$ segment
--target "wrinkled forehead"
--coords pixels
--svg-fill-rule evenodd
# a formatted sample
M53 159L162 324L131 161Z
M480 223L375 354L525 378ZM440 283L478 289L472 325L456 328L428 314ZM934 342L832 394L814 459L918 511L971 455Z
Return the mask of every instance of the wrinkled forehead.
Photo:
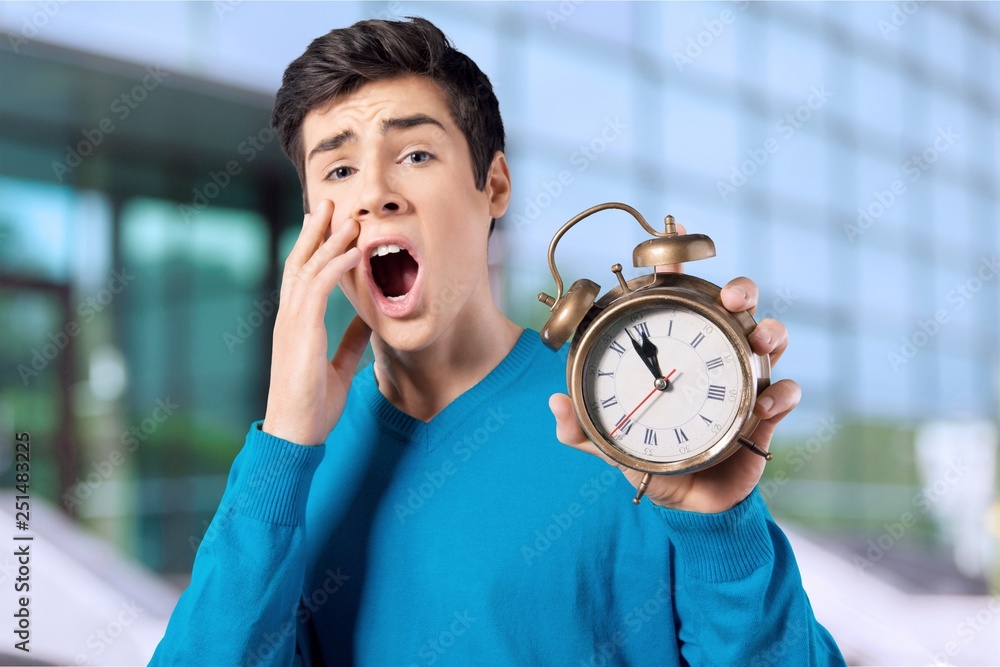
M308 112L302 123L303 146L307 155L313 146L331 133L349 131L358 136L370 136L385 135L393 119L409 118L422 115L437 121L444 129L431 125L425 129L445 133L455 127L446 96L437 84L426 77L415 75L400 77L366 83L350 93L336 97Z

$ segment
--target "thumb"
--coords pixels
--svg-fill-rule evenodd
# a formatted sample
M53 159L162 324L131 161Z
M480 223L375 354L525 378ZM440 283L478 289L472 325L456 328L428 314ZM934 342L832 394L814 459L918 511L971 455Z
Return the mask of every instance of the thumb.
M358 364L369 342L372 331L360 316L355 315L345 331L331 364L341 377L352 378Z
M556 419L556 436L561 443L572 446L577 447L584 442L589 442L578 422L569 395L558 393L552 395L549 400L549 407Z
M556 419L556 436L560 442L573 448L596 456L613 466L620 467L617 463L603 453L584 433L578 421L570 397L565 394L558 393L552 395L549 400L549 407Z

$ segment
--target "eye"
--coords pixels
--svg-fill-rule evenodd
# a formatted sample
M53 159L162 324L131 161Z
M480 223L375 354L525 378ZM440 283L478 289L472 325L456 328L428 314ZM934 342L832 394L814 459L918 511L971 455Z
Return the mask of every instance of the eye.
M404 158L403 162L411 164L420 164L425 163L433 159L434 156L429 153L430 152L419 150L421 151L415 151L409 154Z
M346 166L338 166L333 169L325 176L324 180L329 180L336 181L345 179L354 173L354 169Z

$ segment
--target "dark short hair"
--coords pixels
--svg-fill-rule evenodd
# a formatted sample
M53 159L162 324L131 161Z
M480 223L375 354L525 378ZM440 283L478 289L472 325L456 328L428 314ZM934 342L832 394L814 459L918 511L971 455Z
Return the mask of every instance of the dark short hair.
M490 166L497 151L505 151L505 137L498 101L488 78L469 57L455 49L443 32L427 19L408 16L406 21L363 20L347 28L335 29L314 40L302 55L289 64L284 73L281 87L277 93L271 117L271 125L278 135L282 149L296 167L303 189L304 208L308 210L305 169L305 152L302 140L301 125L306 115L313 110L354 92L366 83L414 74L427 77L438 85L447 101L453 120L463 133L469 146L476 188L485 191Z

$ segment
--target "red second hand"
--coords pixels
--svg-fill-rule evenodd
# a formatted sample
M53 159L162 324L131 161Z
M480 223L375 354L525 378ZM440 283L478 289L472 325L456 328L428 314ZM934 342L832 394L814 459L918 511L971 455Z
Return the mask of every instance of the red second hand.
M609 435L609 437L613 436L615 432L631 418L639 408L655 394L659 389L655 387L654 388L624 419L622 419ZM664 382L668 381L671 376L676 372L676 368L671 371L663 378Z

